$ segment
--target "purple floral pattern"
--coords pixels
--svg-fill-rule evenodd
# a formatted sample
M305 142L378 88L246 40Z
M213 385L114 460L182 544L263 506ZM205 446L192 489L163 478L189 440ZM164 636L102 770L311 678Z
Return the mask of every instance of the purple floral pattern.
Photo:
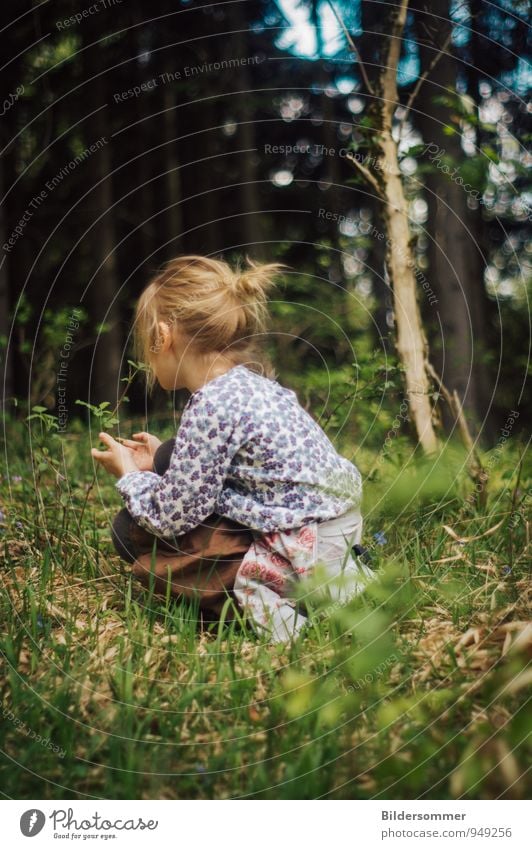
M118 481L117 486L131 515L140 525L156 535L170 537L184 533L200 524L213 512L264 533L297 527L334 518L361 503L361 476L355 465L339 455L322 429L301 406L295 392L240 365L210 381L191 395L184 410L168 470L163 476L150 472L129 472Z

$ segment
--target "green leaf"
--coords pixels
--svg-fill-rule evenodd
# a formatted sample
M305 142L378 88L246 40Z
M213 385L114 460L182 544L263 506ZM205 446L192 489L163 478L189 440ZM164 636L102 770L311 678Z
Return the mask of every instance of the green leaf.
M500 158L496 150L490 146L485 146L481 148L482 153L491 161L497 164L501 163L500 162Z

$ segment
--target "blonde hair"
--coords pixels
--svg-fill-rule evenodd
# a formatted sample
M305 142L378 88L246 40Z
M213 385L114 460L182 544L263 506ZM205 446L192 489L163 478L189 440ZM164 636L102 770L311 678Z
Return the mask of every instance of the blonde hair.
M275 284L274 278L285 266L279 263L259 264L246 257L247 268L237 267L234 271L224 260L187 254L171 260L152 278L140 297L136 310L134 333L136 356L149 367L152 353L157 352L159 333L158 325L160 321L166 322L173 329L178 326L195 350L206 353L220 351L236 364L244 364L269 376L273 371L267 357L260 352L257 337L265 332L267 315L267 294ZM153 385L153 373L149 372L148 383Z

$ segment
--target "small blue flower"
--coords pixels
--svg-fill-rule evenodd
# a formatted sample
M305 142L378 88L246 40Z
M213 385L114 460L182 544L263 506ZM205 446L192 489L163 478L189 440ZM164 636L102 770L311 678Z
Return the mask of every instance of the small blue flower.
M384 531L379 531L372 536L375 540L377 544L382 546L386 544L387 544L388 541Z

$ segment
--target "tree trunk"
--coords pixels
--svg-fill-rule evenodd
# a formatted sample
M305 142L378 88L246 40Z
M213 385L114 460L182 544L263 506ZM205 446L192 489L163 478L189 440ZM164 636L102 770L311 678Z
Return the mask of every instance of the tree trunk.
M391 337L391 327L389 323L389 317L393 309L393 296L386 267L385 247L383 242L377 238L371 241L368 254L368 266L371 272L372 280L372 291L376 304L373 314L374 324L371 329L374 336L376 345L384 351L389 353L392 342ZM371 210L371 222L375 227L381 222L382 216L377 198L368 199Z
M0 345L3 350L3 367L0 374L0 402L4 413L6 401L13 395L12 371L10 352L8 345L10 326L10 301L9 288L8 257L5 253L0 262ZM5 244L7 236L6 226L5 203L0 203L0 244ZM0 198L4 197L5 182L4 177L4 160L3 156L0 160Z
M413 253L411 248L408 209L401 178L397 155L397 144L391 135L391 123L389 129L384 129L380 145L382 162L386 164L387 173L383 180L384 200L383 216L390 245L386 258L394 296L394 308L397 337L397 349L400 360L404 367L407 394L411 418L415 426L418 438L425 452L433 452L437 447L437 441L433 426L431 406L429 398L429 383L425 363L429 352L424 334L417 300ZM391 96L385 91L384 98Z
M486 295L484 283L485 264L477 238L479 213L469 210L466 191L434 164L425 181L428 209L430 283L437 297L437 315L432 323L434 339L431 348L436 369L444 383L458 394L464 409L478 424L486 415L489 404L489 377L484 359L487 322ZM443 94L442 87L452 94L456 91L458 64L450 45L443 52L437 64L420 89L416 106L416 120L422 132L425 145L434 145L429 151L429 161L448 157L459 170L464 158L460 134L446 134L445 130L450 124L450 106L434 101ZM424 34L430 24L430 14L437 16L430 45L421 47L421 67L429 67L437 50L442 48L451 25L449 0L432 0L428 15L421 16ZM446 408L445 419L447 425L456 425ZM431 312L427 309L427 319L431 318Z
M240 177L242 184L240 188L242 220L242 242L245 243L244 251L257 260L264 259L263 238L260 211L260 200L258 190L258 160L256 150L257 144L254 120L256 112L255 105L255 94L248 93L253 87L252 76L247 65L243 63L236 68L236 81L235 90L244 93L235 95L239 119L238 138L242 152L239 157ZM231 29L235 31L232 40L236 57L245 57L249 52L249 43L247 29L248 21L241 2L230 6L230 17Z
M163 133L165 145L163 149L165 168L166 210L164 214L167 221L168 243L165 249L166 255L170 258L179 253L182 241L182 208L180 202L182 195L177 142L176 100L174 84L169 82L164 85L163 96ZM176 69L172 63L172 52L167 50L166 54L165 69L167 73L171 73Z
M382 216L388 241L386 261L393 292L397 349L399 358L403 366L410 417L423 450L427 453L435 452L438 444L433 424L426 364L428 349L422 326L416 291L415 266L410 233L407 203L398 162L398 146L392 134L393 116L398 103L397 74L403 32L407 14L408 0L401 0L400 4L389 12L389 25L382 54L380 74L373 84L375 96L369 111L374 121L371 138L378 163L375 174L365 166L357 166L382 200Z
M322 113L321 142L325 151L323 155L323 168L320 182L320 186L327 194L327 203L331 209L340 209L339 198L339 186L341 182L340 171L340 158L338 154L338 138L335 104L333 98L329 97L326 92L327 86L332 85L333 79L332 71L328 70L320 16L321 0L313 0L310 9L311 22L315 31L317 60L316 65L316 82L321 92L318 100ZM329 267L328 272L329 278L332 282L341 283L343 276L338 228L333 227L329 235L333 248L329 253ZM351 301L348 295L347 311Z
M122 350L118 296L119 289L115 249L115 238L112 209L113 197L111 177L112 165L110 147L113 141L109 141L87 159L90 185L94 187L89 196L90 210L89 230L86 237L90 245L91 278L87 294L91 321L96 325L97 335L93 356L90 394L92 403L100 403L105 400L114 405L121 392L120 381ZM91 127L95 140L104 137L109 140L111 130L106 121L108 110L100 109L91 118ZM95 104L102 106L106 101L105 87L101 76L93 78L89 85L93 88ZM103 330L98 330L103 323Z

